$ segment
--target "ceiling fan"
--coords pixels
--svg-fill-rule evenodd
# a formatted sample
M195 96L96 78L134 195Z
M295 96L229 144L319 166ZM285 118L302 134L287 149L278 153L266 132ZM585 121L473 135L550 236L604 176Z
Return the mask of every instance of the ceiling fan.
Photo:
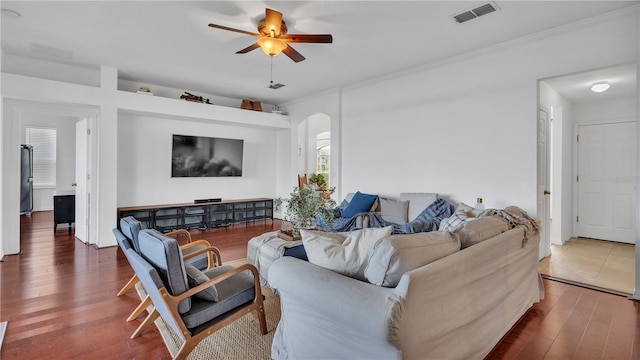
M266 8L266 14L265 19L261 20L257 27L258 33L237 29L215 24L209 24L210 27L236 32L256 37L259 39L255 43L235 53L238 54L245 54L260 47L268 55L272 57L283 53L296 63L306 59L288 43L332 43L332 34L287 34L287 27L285 23L282 19L282 13L268 8Z

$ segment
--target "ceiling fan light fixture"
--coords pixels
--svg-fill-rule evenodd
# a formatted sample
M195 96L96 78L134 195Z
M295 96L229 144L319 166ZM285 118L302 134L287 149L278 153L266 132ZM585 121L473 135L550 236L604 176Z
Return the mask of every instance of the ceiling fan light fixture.
M286 42L276 38L270 37L262 37L256 42L261 48L266 55L270 56L277 56L288 46Z
M606 81L601 81L599 82L594 82L591 87L591 91L599 93L607 90L610 88L610 84Z

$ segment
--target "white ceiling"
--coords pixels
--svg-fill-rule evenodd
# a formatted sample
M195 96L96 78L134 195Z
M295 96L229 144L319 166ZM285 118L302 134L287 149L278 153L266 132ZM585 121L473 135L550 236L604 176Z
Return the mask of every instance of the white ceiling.
M456 24L450 16L486 3L481 1L187 1L1 1L2 8L19 12L22 16L16 19L1 17L1 45L5 54L45 59L87 66L107 65L118 68L120 78L135 81L236 98L250 98L276 104L310 95L319 92L404 70L638 4L639 1L499 1L494 2L500 10L463 24ZM264 16L265 6L282 12L290 33L332 33L334 44L294 44L295 48L308 59L296 64L283 54L273 59L273 81L287 85L277 90L268 89L270 77L270 59L258 49L242 56L234 53L250 45L256 38L241 34L208 27L209 22L254 32L256 23Z
M636 93L636 84L637 80L636 73L636 64L627 64L609 68L567 75L543 80L546 82L568 101L573 104L631 96ZM609 83L610 87L607 91L599 93L592 92L590 89L593 83L604 81Z

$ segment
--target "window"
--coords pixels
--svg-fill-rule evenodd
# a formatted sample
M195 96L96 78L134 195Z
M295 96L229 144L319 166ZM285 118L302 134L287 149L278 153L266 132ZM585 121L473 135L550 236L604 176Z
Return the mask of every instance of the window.
M330 132L321 132L316 137L316 172L319 174L324 174L328 181L330 172L330 157L331 153L330 148Z
M25 142L33 147L33 183L34 187L56 187L56 129L27 127L25 130Z
M330 145L324 145L317 149L317 167L316 172L322 174L329 174L330 170Z

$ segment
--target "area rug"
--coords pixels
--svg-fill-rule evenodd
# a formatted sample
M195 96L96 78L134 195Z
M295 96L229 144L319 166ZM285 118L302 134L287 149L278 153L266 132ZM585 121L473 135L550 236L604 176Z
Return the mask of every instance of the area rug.
M258 320L253 312L235 321L204 339L198 344L187 358L187 360L208 360L212 359L241 360L253 359L258 360L271 360L270 351L275 329L280 318L280 304L279 299L270 289L263 287L262 291L266 298L264 305L268 334L260 335ZM176 355L181 345L182 341L160 316L155 323L172 357ZM136 289L141 299L146 295L142 286L138 282Z

